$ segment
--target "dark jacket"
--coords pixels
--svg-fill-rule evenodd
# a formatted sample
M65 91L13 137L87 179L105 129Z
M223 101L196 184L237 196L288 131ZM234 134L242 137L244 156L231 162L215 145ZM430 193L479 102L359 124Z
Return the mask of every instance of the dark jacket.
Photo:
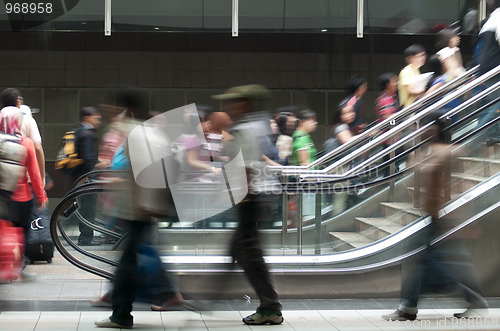
M76 138L76 149L78 153L78 158L82 159L84 160L83 164L79 165L74 174L72 175L74 180L78 179L82 175L94 170L95 166L98 161L98 141L97 134L95 129L89 125L81 122L77 129Z
M483 41L480 52L479 59L480 68L479 69L479 74L483 74L494 68L500 64L500 8L497 8L490 16L484 25L480 32L479 36Z

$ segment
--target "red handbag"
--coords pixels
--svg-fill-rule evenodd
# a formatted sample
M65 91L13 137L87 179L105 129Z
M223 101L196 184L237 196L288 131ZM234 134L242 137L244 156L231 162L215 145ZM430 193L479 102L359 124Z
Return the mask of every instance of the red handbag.
M23 255L24 249L24 232L22 228L14 227L11 222L4 220L0 220L0 282L6 282L18 279L21 273L24 259Z

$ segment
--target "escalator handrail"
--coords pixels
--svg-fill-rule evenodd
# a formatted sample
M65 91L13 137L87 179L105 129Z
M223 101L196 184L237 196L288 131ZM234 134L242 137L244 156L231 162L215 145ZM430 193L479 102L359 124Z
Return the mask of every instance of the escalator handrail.
M358 272L377 269L390 266L399 263L403 260L421 252L426 246L419 247L411 251L383 261L370 264L364 264L356 266L311 269L304 266L311 265L338 263L351 261L362 258L371 256L391 247L431 224L430 217L425 217L416 221L409 226L392 235L374 243L358 249L325 255L275 256L264 256L265 260L271 267L271 272L298 273L325 273L340 272L347 273ZM161 258L163 263L176 264L199 264L199 263L219 265L224 265L233 264L232 260L229 256L213 255L204 255L202 256L162 256ZM452 235L466 226L478 220L487 214L497 210L500 206L500 201L478 213L457 225L452 229L443 234L431 241L431 244L434 245ZM66 259L76 266L95 274L109 279L112 278L112 274L102 269L87 264L75 258L68 253L61 252ZM228 268L212 269L205 268L200 270L186 269L171 269L172 272L196 273L231 272ZM498 175L482 184L491 187L495 185L500 185L500 176ZM298 268L274 268L271 266L288 265L292 265L296 264ZM476 196L475 194L468 194L469 197ZM234 270L233 272L241 272L241 270ZM491 181L495 181L495 183L488 183Z
M334 150L326 154L306 166L288 165L290 166L273 166L269 168L279 172L285 169L303 169L301 170L311 169L333 158L339 154L356 145L356 144L382 129L384 127L391 124L391 122L397 121L415 112L429 101L440 96L473 76L478 70L479 66L475 66L462 75L447 83L430 94L416 101L409 106L397 112L381 122L366 130L363 133L343 144Z
M493 76L500 72L500 66L497 67L466 85L427 108L404 121L393 128L382 134L377 137L353 152L343 157L324 169L319 170L303 169L298 169L295 167L281 166L283 167L269 167L274 170L281 169L281 173L287 176L309 174L323 174L331 172L361 156L367 152L373 147L390 138L416 123L432 112L438 109L457 97L471 90L489 79ZM485 90L465 101L459 106L454 109L458 112L466 108L486 95L499 88L498 82ZM348 171L349 174L357 171L357 167Z
M333 254L317 255L273 255L264 257L267 263L274 265L287 265L296 264L302 266L309 264L313 265L320 264L347 262L371 256L381 251L386 250L431 224L431 218L424 215L421 219L417 220L408 226L393 234L369 245L347 251L338 252ZM230 263L230 257L219 255L205 255L197 257L183 256L179 255L162 257L163 263L194 264L203 262L213 264ZM433 246L443 240L489 213L500 208L500 201L490 206L457 225L448 231L432 240ZM336 271L342 271L353 272L367 270L366 265L362 265L357 267L308 269L301 268L293 272L315 271L313 272ZM426 247L421 247L408 253L403 254L393 259L370 265L370 268L379 267L386 267L390 264L396 263L421 251ZM500 185L500 175L496 175L480 185L491 187ZM470 200L477 198L476 194L467 194ZM447 210L442 212L444 216L454 210ZM288 271L292 269L287 268L280 271ZM475 190L475 187L467 192Z
M346 262L375 254L383 249L387 249L393 246L430 224L430 220L428 217L415 222L409 226L388 237L359 249L326 255L319 255L310 256L306 255L298 256L265 256L266 261L272 265L287 264L296 263L302 267L295 269L277 269L282 272L352 272L361 271L375 268L386 267L419 252L415 250L395 258L370 265L363 265L355 267L341 268L325 268L310 270L302 266L309 264ZM74 257L66 251L60 242L56 230L56 223L54 219L54 213L51 223L51 233L57 248L66 259L76 266L94 274L107 278L111 278L112 274L104 270L85 263ZM212 264L231 263L230 258L225 256L209 256L205 255L201 257L183 256L162 257L162 261L169 263L199 263L200 258L202 262ZM465 199L473 200L479 196L471 191L480 190L483 185L490 188L496 185L500 185L500 175L496 175L478 186L464 193ZM482 215L490 211L500 203L499 201L495 206L491 207L479 214L461 223L460 227L453 230L442 236L443 239L457 231L477 219ZM451 212L458 207L448 209L441 213L444 215ZM101 189L92 189L91 192L100 192ZM227 269L211 270L216 271L227 272ZM59 204L57 208L63 208L64 204ZM204 269L199 272L207 272L209 269ZM88 256L93 257L85 252L82 253ZM68 196L68 200L74 198ZM192 273L197 271L190 270Z
M117 170L102 169L98 170L93 170L87 173L81 175L78 179L73 182L70 188L70 191L79 185L77 185L77 184L86 178L98 175L106 174L117 175L118 175L126 173L128 172L124 170Z
M113 274L84 262L76 258L67 251L59 238L57 230L59 229L61 235L70 246L81 254L99 261L112 265L116 265L116 262L107 259L83 249L72 241L66 233L59 222L59 218L62 213L75 198L82 194L95 193L99 193L105 190L102 188L87 188L89 189L77 191L65 196L57 205L51 217L50 228L51 235L54 245L64 258L74 265L84 270L102 277L110 279L112 278Z

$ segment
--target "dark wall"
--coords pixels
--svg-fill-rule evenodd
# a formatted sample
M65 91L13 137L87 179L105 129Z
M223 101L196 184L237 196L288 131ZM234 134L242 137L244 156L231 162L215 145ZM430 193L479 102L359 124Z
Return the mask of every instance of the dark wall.
M228 33L114 33L108 38L101 32L52 32L37 33L23 32L18 33L0 33L3 47L0 53L0 87L16 87L21 89L26 104L42 110L36 117L41 130L47 161L54 160L63 133L77 124L79 107L113 101L114 92L119 88L132 86L143 88L149 99L151 109L165 111L190 103L207 104L217 109L219 105L211 96L230 86L253 83L263 84L273 91L273 98L267 106L271 111L281 106L292 105L311 108L318 113L319 126L313 137L319 147L327 137L327 127L331 120L337 104L345 95L346 80L354 73L368 78L369 90L364 100L365 120L373 120L373 102L378 94L377 76L386 71L399 72L405 64L402 53L407 46L417 42L425 45L429 52L433 52L435 36L367 35L359 40L355 35L323 34L242 34L235 39ZM471 57L470 40L463 38L462 49L465 61Z

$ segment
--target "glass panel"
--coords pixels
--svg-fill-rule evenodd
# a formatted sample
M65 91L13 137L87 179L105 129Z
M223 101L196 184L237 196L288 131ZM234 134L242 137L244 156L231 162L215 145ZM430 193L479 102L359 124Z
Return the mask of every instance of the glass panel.
M280 32L343 33L356 33L357 0L311 0L306 2L299 0L239 1L239 28L241 32L250 31ZM142 1L123 0L112 2L112 31L192 31L217 30L230 31L232 0L213 0L209 1L199 0L166 1L146 0ZM371 0L364 2L364 15L365 33L399 33L403 34L426 33L435 33L434 28L450 25L458 26L464 24L466 33L472 33L478 21L477 8L478 0L411 0L407 1L389 0ZM22 18L18 16L8 16L3 10L0 16L0 29L6 31L13 30L59 30L104 31L104 1L75 1L54 1L53 13Z
M379 240L397 233L405 227L427 214L422 206L427 189L423 183L418 171L425 172L426 164L404 173L406 159L413 157L415 161L425 159L430 153L427 146L417 148L410 156L396 162L392 155L387 165L393 165L392 171L379 166L385 159L369 165L349 178L330 182L322 192L318 181L305 182L311 184L308 188L297 186L297 181L289 180L286 193L293 193L285 199L280 195L265 194L262 199L263 217L257 221L262 229L262 240L266 255L277 256L313 255L332 256L336 253L371 246ZM499 123L478 135L474 131L494 117L498 104L486 105L490 101L494 101L500 95L498 91L481 99L449 120L451 127L451 139L455 142L471 133L475 134L460 144L465 147L457 152L457 162L452 163L447 189L454 198L498 172L500 156L497 144L484 143L491 137L498 139L495 132ZM237 224L236 208L230 208L222 213L209 218L194 221L190 223L176 221L175 212L153 224L155 242L159 244L163 255L190 256L226 256L232 232ZM95 206L95 217L90 217L96 236L101 236L105 243L98 248L92 247L83 248L103 254L114 261L119 254L113 246L113 238L119 239L125 228L113 219L113 209L117 196L113 193L86 194L78 198L79 214L85 214L84 207L90 204ZM196 195L191 202L193 212L209 212L213 206L208 203L203 191L208 191L215 181L197 181L192 186ZM68 218L60 217L62 226L70 241L77 242L79 234L79 221L73 216ZM382 146L375 146L372 150L336 169L332 173L342 174L363 162L380 151ZM288 216L285 220L286 233L282 231L283 222L282 201L285 201ZM377 184L376 181L395 173L397 168L400 172L390 181ZM487 83L477 91L465 96L461 102L469 100L491 83ZM406 149L416 145L422 137L418 137L405 145ZM118 235L114 237L102 229L113 230ZM206 267L201 262L189 266ZM347 186L352 187L346 191L338 191ZM404 134L415 132L414 127ZM92 261L86 257L80 257L86 261ZM370 136L372 141L378 136ZM479 212L475 209L466 212Z
M399 1L395 0L373 0L365 1L366 16L365 23L368 27L366 33L374 32L410 34L429 33L438 32L434 30L440 25L445 26L458 25L462 14L466 6L471 8L475 5L477 9L477 3L471 3L471 1L444 0L440 1L424 0Z

